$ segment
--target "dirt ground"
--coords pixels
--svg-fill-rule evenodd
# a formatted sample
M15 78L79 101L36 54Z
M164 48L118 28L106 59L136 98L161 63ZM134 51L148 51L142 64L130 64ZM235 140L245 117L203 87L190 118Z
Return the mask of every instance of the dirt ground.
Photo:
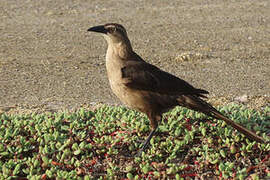
M18 1L1 0L0 5L0 111L9 111L21 109L56 111L62 109L74 109L95 104L96 102L113 103L119 103L110 90L105 70L105 62L106 42L101 36L87 31L89 27L110 22L122 23L127 30L135 51L149 62L186 80L196 87L205 89L210 92L210 101L216 102L216 104L235 101L239 101L256 106L270 106L270 0L242 0L238 1L232 0L201 1L193 0L176 1L152 0L145 1L141 0L78 0L38 1L34 0Z

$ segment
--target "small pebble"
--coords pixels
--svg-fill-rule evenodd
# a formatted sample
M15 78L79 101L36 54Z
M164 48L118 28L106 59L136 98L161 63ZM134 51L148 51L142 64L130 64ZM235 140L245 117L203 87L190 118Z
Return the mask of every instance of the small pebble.
M245 93L244 95L236 97L234 100L239 102L244 103L248 102L248 97Z

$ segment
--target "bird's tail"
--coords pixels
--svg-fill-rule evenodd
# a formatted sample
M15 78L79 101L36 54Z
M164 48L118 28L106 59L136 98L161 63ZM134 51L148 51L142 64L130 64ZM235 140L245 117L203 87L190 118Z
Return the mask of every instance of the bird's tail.
M179 105L201 112L214 118L224 120L225 122L233 127L246 136L250 139L261 143L265 143L265 140L261 137L237 123L231 120L223 115L208 103L196 96L190 95L184 95L186 96L181 96L177 99L179 103Z
M265 143L265 140L264 139L253 132L244 127L237 123L233 121L226 117L216 110L217 111L212 112L212 115L211 116L217 119L220 119L225 121L225 122L233 127L246 136L250 139L261 143Z

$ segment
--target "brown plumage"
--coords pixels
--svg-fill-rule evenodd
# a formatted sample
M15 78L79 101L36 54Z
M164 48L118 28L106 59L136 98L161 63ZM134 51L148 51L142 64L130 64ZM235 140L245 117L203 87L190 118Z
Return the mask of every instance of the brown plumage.
M158 122L162 119L162 114L178 105L201 112L214 118L221 119L245 135L252 140L259 142L264 142L263 138L262 138L251 131L234 122L223 115L203 99L208 92L204 90L195 88L187 82L173 75L161 70L157 67L146 62L138 55L133 50L125 29L122 25L113 23L105 24L106 25L97 26L87 29L90 31L102 33L107 41L108 45L106 56L106 65L107 73L111 88L115 95L125 104L131 108L135 109L144 113L148 116L152 127L152 131L148 137L142 149L143 150L148 146L149 142L158 126Z

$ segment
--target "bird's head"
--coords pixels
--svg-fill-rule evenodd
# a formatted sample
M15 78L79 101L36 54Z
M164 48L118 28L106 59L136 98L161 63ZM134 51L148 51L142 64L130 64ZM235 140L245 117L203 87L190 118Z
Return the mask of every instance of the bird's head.
M92 27L87 30L90 31L100 33L102 33L107 41L109 42L107 43L116 43L129 41L127 35L127 33L125 29L122 25L114 23L108 23L108 24L97 26Z

